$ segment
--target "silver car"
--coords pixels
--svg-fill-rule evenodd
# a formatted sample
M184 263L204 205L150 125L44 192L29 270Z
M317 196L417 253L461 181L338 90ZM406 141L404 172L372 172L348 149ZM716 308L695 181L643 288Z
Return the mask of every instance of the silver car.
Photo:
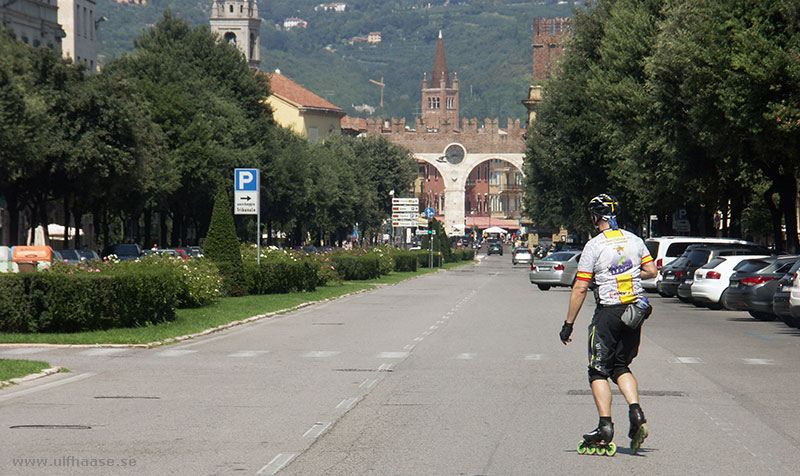
M533 256L531 250L527 248L519 247L513 251L512 258L512 265L518 265L516 264L526 263L528 264L532 262Z
M553 286L565 286L570 287L574 283L577 272L578 263L581 255L581 251L558 251L550 254L542 259L537 259L532 262L529 277L531 283L537 285L539 289L545 291L549 289Z

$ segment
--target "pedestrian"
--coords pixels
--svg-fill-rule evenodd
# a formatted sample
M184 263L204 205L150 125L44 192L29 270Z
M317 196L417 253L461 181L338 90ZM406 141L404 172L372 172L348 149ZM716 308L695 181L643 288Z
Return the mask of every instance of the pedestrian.
M618 201L606 193L590 199L589 206L592 222L600 233L585 245L579 262L576 280L571 292L567 316L560 333L560 339L565 345L572 341L570 336L592 279L596 284L595 295L597 305L589 329L589 381L600 419L597 429L585 435L578 448L579 452L615 454L616 447L612 442L614 434L611 410L612 394L609 378L616 383L629 405L631 451L635 454L647 434L646 422L639 400L638 383L629 366L638 353L642 321L647 318L652 310L641 285L641 280L656 277L656 267L643 240L635 234L619 228L617 224Z

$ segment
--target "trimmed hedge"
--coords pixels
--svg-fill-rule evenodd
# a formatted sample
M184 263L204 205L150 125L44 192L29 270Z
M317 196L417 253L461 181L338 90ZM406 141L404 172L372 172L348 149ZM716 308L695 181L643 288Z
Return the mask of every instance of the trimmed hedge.
M178 287L178 283L173 272L169 269L159 270L148 269L136 272L99 274L83 273L73 275L44 272L9 274L0 275L0 332L73 332L121 327L135 327L174 319Z
M418 268L418 259L415 252L405 251L397 251L392 254L394 265L393 267L395 272L415 272Z
M331 260L340 276L345 280L364 280L378 278L381 274L380 257L373 255L353 256L343 255L331 256Z
M319 266L314 260L301 260L299 261L263 261L260 265L256 262L245 262L244 266L248 290L249 294L272 294L305 291L314 291L319 283Z

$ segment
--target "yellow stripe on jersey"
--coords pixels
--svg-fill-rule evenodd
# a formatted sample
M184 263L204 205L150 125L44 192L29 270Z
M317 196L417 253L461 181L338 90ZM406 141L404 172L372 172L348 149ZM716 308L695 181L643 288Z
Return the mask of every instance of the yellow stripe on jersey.
M580 272L580 270L577 274L576 279L578 280L587 281L591 281L592 277L593 277L593 273L589 272Z
M620 238L624 236L621 230L617 229L618 230L607 230L603 232L604 236L607 238Z
M630 274L626 275L616 276L617 286L618 290L620 299L622 304L628 304L632 303L636 301L636 295L634 294L633 287L632 276Z
M642 259L642 264L646 264L653 261L653 259L651 255L647 254Z

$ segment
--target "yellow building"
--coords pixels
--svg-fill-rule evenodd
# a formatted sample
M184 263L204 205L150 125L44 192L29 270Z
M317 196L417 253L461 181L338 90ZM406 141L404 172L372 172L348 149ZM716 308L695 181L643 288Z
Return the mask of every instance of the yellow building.
M266 100L273 109L273 116L277 123L306 137L313 143L324 141L329 134L341 132L341 118L345 116L344 110L323 99L277 71L269 75L271 94Z

